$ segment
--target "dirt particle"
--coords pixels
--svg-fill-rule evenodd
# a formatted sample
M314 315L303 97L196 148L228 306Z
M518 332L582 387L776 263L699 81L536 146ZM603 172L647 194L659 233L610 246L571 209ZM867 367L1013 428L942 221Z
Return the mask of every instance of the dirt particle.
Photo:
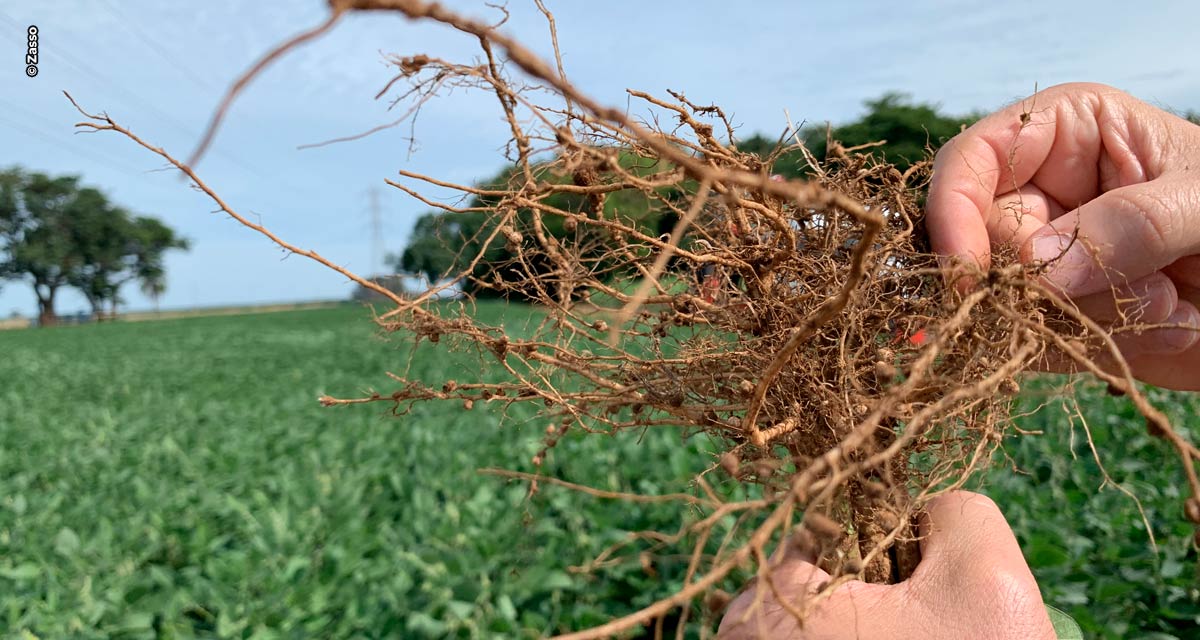
M761 479L766 479L771 477L775 473L776 466L773 462L765 459L754 460L752 468L756 476Z
M728 475L735 478L739 476L740 460L736 453L730 452L725 452L720 457L719 461L721 466Z
M1195 497L1189 497L1184 504L1184 512L1187 519L1196 524L1200 524L1200 501Z
M888 489L885 484L875 481L869 480L862 483L862 488L865 494L874 499L878 499L886 497L888 493Z
M895 513L888 509L880 509L875 515L876 521L884 530L889 532L895 530L899 525L899 519Z
M888 385L897 377L897 370L895 366L882 360L880 360L874 363L874 374L877 382L881 385Z
M708 593L705 599L705 606L710 614L718 614L725 610L726 607L732 599L731 595L727 592L718 588Z
M844 530L842 526L827 516L818 512L811 511L804 514L803 525L816 536L817 539L827 543L835 543L842 537Z

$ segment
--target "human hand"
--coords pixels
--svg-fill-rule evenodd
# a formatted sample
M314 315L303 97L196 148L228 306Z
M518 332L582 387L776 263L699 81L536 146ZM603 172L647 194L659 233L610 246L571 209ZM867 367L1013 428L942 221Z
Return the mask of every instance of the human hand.
M1036 640L1056 637L1036 584L1012 532L999 509L988 497L960 490L932 499L920 523L922 558L911 578L897 585L881 585L852 581L837 588L824 600L816 603L801 630L794 617L779 604L770 588L760 582L737 597L729 606L717 636L722 640L892 640L919 639ZM813 564L813 558L791 551L772 570L772 579L781 596L798 606L831 576Z
M1200 310L1200 127L1109 87L1097 84L1075 83L1055 86L983 119L946 144L937 155L928 203L928 228L935 251L988 266L991 248L1005 243L1018 247L1021 261L1053 261L1043 281L1074 301L1081 311L1103 324L1130 313L1138 323L1179 325L1175 328L1117 335L1116 341L1136 377L1167 388L1200 390Z

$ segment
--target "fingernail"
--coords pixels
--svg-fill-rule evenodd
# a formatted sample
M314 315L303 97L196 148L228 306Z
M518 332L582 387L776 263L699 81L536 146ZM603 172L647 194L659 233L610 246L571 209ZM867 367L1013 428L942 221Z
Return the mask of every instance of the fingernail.
M1177 310L1177 297L1175 287L1171 281L1165 278L1159 279L1155 278L1142 292L1131 292L1135 301L1131 310L1133 321L1150 322L1162 322Z
M1165 329L1161 338L1162 343L1173 352L1182 352L1192 347L1200 337L1199 327L1200 321L1193 306L1189 304L1183 304L1163 323L1185 325L1179 328Z
M950 285L961 294L967 294L972 289L975 278L970 275L971 270L959 256L938 255L937 259L939 268L946 283Z
M1045 276L1049 281L1060 288L1067 295L1075 295L1075 289L1081 287L1087 282L1094 267L1094 261L1077 238L1071 235L1053 234L1035 237L1032 241L1032 260L1049 265Z

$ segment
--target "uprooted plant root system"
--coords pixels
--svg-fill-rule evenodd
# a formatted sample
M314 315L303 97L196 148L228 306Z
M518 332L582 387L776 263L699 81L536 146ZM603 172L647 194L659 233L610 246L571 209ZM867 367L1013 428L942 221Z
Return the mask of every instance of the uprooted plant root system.
M241 85L283 51L323 32L348 10L389 10L451 26L479 38L482 60L463 65L428 55L396 57L397 78L385 88L419 107L444 87L468 87L490 92L510 125L512 171L506 185L455 185L410 172L392 185L449 214L484 216L446 280L416 297L401 296L291 245L240 215L210 190L190 168L101 114L80 126L121 132L178 167L229 214L294 252L313 258L387 297L394 306L378 316L385 329L446 349L474 351L509 374L505 383L485 379L417 380L399 376L398 391L361 398L321 398L328 405L381 401L403 411L414 402L539 403L550 426L538 465L567 433L672 428L713 438L723 451L680 502L697 516L669 539L692 545L687 581L676 594L627 616L566 637L596 639L646 624L706 598L719 609L724 578L738 566L753 566L771 589L769 550L783 539L817 547L821 563L834 577L824 592L851 578L890 583L908 576L919 559L912 519L931 496L962 485L1012 430L1008 415L1021 372L1051 360L1066 361L1128 395L1155 431L1177 450L1194 496L1200 491L1192 464L1199 454L1139 392L1106 327L1099 326L1038 282L1038 270L999 250L987 270L966 264L944 269L927 247L920 198L929 176L928 162L902 172L862 150L831 144L828 158L809 158L811 181L788 181L772 175L771 159L741 152L724 112L673 93L667 100L631 90L631 98L665 125L652 126L579 93L558 66L544 62L494 28L418 0L334 1L331 20L274 50L237 82L214 119L214 127ZM535 330L517 334L478 322L464 305L437 303L437 292L454 284L529 299L546 314ZM736 481L761 485L755 499L724 501L712 487ZM452 187L473 204L455 207L422 195L423 187ZM784 605L800 617L816 598ZM717 533L719 524L732 522L737 534ZM538 86L510 79L519 70ZM513 473L534 483L555 480ZM779 150L797 149L786 137Z

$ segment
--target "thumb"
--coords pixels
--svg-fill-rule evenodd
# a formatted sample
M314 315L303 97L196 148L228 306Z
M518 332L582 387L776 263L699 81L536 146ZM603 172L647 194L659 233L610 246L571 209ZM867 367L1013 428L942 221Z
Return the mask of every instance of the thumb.
M928 570L960 570L964 567L978 565L979 558L986 557L990 565L1026 567L1025 562L1017 541L1005 518L995 503L984 495L966 491L955 491L934 498L927 507L920 520L922 552L922 560L918 567Z
M1200 213L1200 187L1195 180L1176 177L1162 177L1151 181L1111 190L1051 222L1033 233L1022 251L1026 259L1048 263L1046 280L1070 298L1104 291L1154 273L1179 259L1200 251L1200 220L1193 219Z
M963 491L946 493L930 502L921 526L924 542L922 560L907 584L907 602L920 602L928 619L954 632L943 637L1054 638L1054 633L1036 582L1023 557L1016 538L998 507L985 496Z

